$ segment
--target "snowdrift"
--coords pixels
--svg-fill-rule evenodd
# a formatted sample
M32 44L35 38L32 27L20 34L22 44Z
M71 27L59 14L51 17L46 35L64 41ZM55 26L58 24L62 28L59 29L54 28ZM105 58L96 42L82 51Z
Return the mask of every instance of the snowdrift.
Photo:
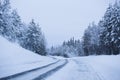
M4 77L18 73L28 70L42 66L47 65L45 64L49 64L51 63L56 61L52 58L41 56L34 53L30 51L24 49L19 46L19 45L11 43L4 38L0 36L0 78Z

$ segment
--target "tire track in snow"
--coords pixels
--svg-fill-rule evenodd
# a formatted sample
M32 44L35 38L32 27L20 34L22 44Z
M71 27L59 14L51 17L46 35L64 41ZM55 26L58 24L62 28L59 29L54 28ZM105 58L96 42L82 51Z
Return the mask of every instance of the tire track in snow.
M45 73L34 79L32 80L44 80L51 75L63 67L68 63L68 60L65 60L65 62L59 66L58 66L55 68Z
M68 61L66 60L59 60L55 62L42 67L34 69L20 73L6 77L2 78L0 78L0 80L44 80L44 78L52 74L61 68L65 65L66 65Z
M22 75L24 75L31 72L36 71L40 69L45 68L51 65L58 63L60 60L56 60L58 61L51 63L44 66L39 67L34 69L29 70L19 73L11 75L6 77L0 78L0 80L8 80L18 77Z
M91 65L84 62L78 61L79 60L74 60L76 64L80 67L78 70L81 74L84 73L82 74L87 74L83 76L89 77L88 78L89 80L105 80L101 74L95 71ZM88 76L88 74L89 74L89 75ZM90 78L91 78L92 79L90 79Z

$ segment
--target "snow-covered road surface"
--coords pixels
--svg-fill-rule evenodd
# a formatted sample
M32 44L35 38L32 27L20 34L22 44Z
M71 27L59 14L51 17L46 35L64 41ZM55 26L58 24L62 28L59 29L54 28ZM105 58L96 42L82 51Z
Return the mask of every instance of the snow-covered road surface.
M97 74L96 70L95 72L91 65L89 65L81 61L78 61L73 59L69 59L69 60L68 64L58 71L51 76L50 76L44 80L103 80L101 76Z
M17 74L3 78L0 79L1 80L39 80L43 79L43 78L48 76L52 74L54 72L61 68L66 64L67 64L67 60L60 60L56 62L51 64L47 65L46 66L31 70Z

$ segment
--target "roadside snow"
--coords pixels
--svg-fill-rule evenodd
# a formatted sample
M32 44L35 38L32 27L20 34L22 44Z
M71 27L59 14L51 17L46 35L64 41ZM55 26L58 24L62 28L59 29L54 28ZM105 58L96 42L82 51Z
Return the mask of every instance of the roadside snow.
M103 78L105 79L103 80L120 80L120 55L114 56L115 55L107 56L104 55L100 56L92 56L86 57L74 58L79 61L83 61L88 64L90 64L97 73L98 74Z
M120 80L120 55L114 56L115 55L107 56L103 55L101 56L96 56L80 57L70 58L68 59L69 63L64 67L55 73L51 76L45 79L48 80Z
M4 77L18 73L28 70L42 66L55 62L57 60L53 60L55 59L49 57L45 57L41 56L29 51L22 48L18 45L16 44L11 43L2 37L0 35L0 78Z

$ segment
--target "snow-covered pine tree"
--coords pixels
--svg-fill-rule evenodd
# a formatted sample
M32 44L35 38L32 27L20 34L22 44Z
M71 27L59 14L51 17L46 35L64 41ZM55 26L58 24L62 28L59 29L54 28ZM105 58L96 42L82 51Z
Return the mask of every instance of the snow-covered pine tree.
M103 25L102 26L104 29L101 34L101 36L100 41L104 43L101 44L104 44L106 48L106 53L109 54L119 54L120 52L120 2L115 1L117 2L113 5L109 5L109 6L103 18Z
M100 27L98 26L93 22L90 26L91 26L90 29L91 39L91 43L90 41L91 45L91 54L94 55L100 54L99 45L99 37L100 31Z
M41 55L46 55L46 49L45 38L41 31L41 27L40 29L39 25L37 25L34 21L33 19L28 26L28 31L27 29L26 33L23 43L24 41L24 43L23 47L32 51Z
M84 56L84 50L83 52L82 42L79 40L75 40L75 46L77 51L77 55L80 56Z
M113 45L113 54L115 54L115 55L120 53L120 0L118 3L116 0L116 2L113 6L114 9L111 23L113 24L112 27L111 35L112 39L111 41Z
M11 25L9 23L10 19L9 21L10 17L10 1L8 0L0 0L0 34L4 36L9 36L9 32L7 31L9 31L8 27L10 27L7 25Z
M19 40L22 36L22 33L25 29L26 26L22 23L21 19L16 10L13 10L11 14L11 21L12 31L14 32L13 36L14 34L13 39L13 40L18 42L19 44Z
M106 34L105 28L103 27L104 21L102 20L100 20L98 24L99 29L100 28L99 41L99 50L100 48L99 52L100 51L99 55L104 54L108 54L106 52L108 51L108 47L107 49L106 46L104 42L105 42L105 38L104 38Z
M93 23L89 25L87 29L85 31L83 38L83 47L85 55L95 55L100 54L99 43L99 37L100 31L100 27L98 27L93 21Z
M85 57L86 56L90 55L90 48L91 42L90 44L91 40L91 35L89 29L91 27L88 27L88 29L86 29L83 36L83 40L82 44L84 52Z

